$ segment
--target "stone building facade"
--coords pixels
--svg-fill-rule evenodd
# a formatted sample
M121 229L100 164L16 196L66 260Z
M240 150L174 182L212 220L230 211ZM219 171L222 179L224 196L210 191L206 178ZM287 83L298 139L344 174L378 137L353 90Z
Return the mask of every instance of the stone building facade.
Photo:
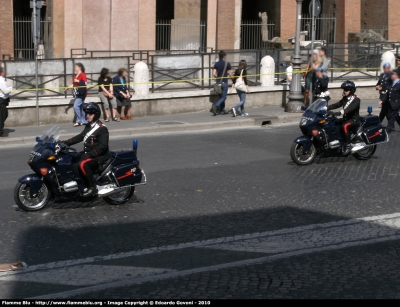
M138 0L98 0L94 1L78 0L46 0L47 4L51 2L51 12L47 12L51 19L51 29L52 37L51 42L52 56L56 58L65 57L70 57L71 49L80 48L85 48L89 50L156 50L156 21L164 16L168 16L172 24L189 19L196 22L203 20L206 24L206 46L216 49L239 49L241 45L241 20L258 20L258 12L266 12L270 21L275 23L274 36L279 37L284 41L295 34L296 12L296 0ZM322 4L322 13L336 17L336 42L347 42L349 38L349 33L356 33L364 29L378 29L386 27L389 41L400 41L400 20L397 15L400 10L400 0L320 0ZM24 7L24 14L29 14L29 0L0 0L0 55L7 54L14 56L14 38L13 19L20 9ZM310 0L304 0L302 13L308 13L308 7ZM171 39L177 40L177 33L171 33ZM18 7L12 4L18 1ZM190 40L190 37L179 38Z

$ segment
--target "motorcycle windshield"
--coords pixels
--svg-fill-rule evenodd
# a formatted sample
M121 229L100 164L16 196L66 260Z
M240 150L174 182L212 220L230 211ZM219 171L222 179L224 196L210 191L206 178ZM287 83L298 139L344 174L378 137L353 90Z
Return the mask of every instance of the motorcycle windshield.
M319 114L317 113L321 110L326 110L328 103L325 99L318 99L305 111L307 112L311 112L315 114Z
M61 131L60 126L56 125L51 128L43 135L40 138L42 144L54 143L55 142L59 139L61 135Z

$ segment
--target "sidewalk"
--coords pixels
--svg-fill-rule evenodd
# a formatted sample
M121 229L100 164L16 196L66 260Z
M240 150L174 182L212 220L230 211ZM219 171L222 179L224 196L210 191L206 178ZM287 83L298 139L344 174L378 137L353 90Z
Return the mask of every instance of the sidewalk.
M202 112L155 116L133 118L133 120L127 121L115 122L111 121L107 123L102 120L108 128L110 132L110 139L123 136L151 133L193 131L210 129L244 127L249 126L260 126L265 122L270 122L267 124L273 124L298 121L302 114L285 113L283 108L278 106L269 106L261 108L248 108L247 110L250 115L246 117L239 116L234 118L231 114L214 116L209 112ZM35 137L40 136L46 131L54 125L49 125L18 127L8 128L6 123L6 132L9 133L9 137L0 139L0 145L26 144L35 142ZM82 127L75 127L71 124L59 124L63 131L62 136L63 139L73 136L81 132Z
M239 116L234 118L231 114L214 116L209 112L203 112L144 117L133 118L133 120L127 121L105 123L110 132L110 139L126 136L133 136L141 134L169 132L196 131L201 130L257 126L261 127L264 124L275 124L295 122L299 121L303 113L286 113L282 107L276 106L268 106L261 108L248 108L246 109L250 115L246 117ZM9 137L0 139L0 145L7 145L30 144L35 142L35 137L43 135L43 133L54 125L29 126L23 127L8 128L6 123L6 132L9 133ZM71 124L59 124L63 131L62 138L65 139L73 136L82 131L82 127L75 127ZM378 115L380 111L378 107L378 100L362 100L360 115L367 115L367 106L373 106L373 115Z

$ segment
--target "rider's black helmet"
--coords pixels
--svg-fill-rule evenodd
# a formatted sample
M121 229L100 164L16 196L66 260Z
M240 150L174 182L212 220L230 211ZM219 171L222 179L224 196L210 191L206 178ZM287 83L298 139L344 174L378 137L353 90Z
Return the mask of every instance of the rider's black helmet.
M91 102L86 104L85 104L83 109L86 115L87 114L94 114L94 121L96 121L100 118L101 114L101 110L99 106L95 103Z
M341 86L342 89L346 91L350 91L350 94L353 95L356 91L356 87L354 82L348 80L344 82L343 82Z

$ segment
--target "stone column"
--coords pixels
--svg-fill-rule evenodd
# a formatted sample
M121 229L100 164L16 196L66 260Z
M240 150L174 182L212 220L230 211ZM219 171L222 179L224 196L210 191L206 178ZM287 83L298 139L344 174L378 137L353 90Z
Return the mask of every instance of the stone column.
M142 96L147 96L149 93L149 70L147 64L141 61L137 63L136 63L134 67L134 85L135 95Z
M65 19L64 10L65 0L58 0L53 2L53 15L52 19L53 35L53 58L61 58L65 57L64 53L65 33ZM69 52L66 56L70 56Z
M70 50L74 48L83 48L83 0L67 0L64 6L64 19L65 23L64 30L64 38L65 36L64 45L64 57L70 57Z
M195 25L200 25L201 0L174 0L174 18L171 22L171 50L196 50L200 48L200 27Z
M400 11L400 1L396 0L388 0L388 40L393 42L398 41L400 40L400 19L398 15Z
M261 63L261 74L260 81L262 86L266 86L270 87L275 85L275 80L274 82L275 76L275 63L274 59L270 56L266 56L262 58Z
M104 33L105 38L103 44L104 45L103 50L133 50L138 49L139 45L138 43L139 27L138 28L139 21L139 13L138 0L132 0L128 1L124 0L109 0L108 5L106 0L96 0L104 3L103 9L108 9L111 19L107 16L104 20L98 19L98 15L105 14L103 13L93 14L92 18L96 18L99 20L93 23L96 25L104 21L104 26L97 25L100 28L104 27ZM88 6L93 6L92 1L88 1ZM106 27L110 28L110 30L106 31ZM101 38L98 43L101 44ZM95 35L99 38L102 36ZM147 0L151 3L153 1ZM153 23L153 27L155 27L154 22ZM113 55L118 55L114 53Z
M383 53L381 57L381 61L380 70L382 74L383 72L383 65L388 62L389 63L391 64L391 68L393 69L397 68L396 63L395 55L394 55L392 51L388 51L384 53Z
M348 37L349 33L357 33L361 31L361 0L353 0L349 1L343 0L337 0L337 5L338 11L336 15L337 17L337 33L336 38L337 42L344 43L348 42Z
M296 2L293 0L281 0L280 3L280 20L276 20L275 23L280 23L280 36L282 40L283 41L287 41L287 39L294 36L295 35L296 25L296 13ZM297 13L301 15L301 11Z
M217 14L218 0L208 0L207 24L207 47L211 48L216 49L217 29Z
M234 45L234 49L240 49L241 29L241 22L242 4L242 0L235 0L235 14L234 21L235 19L234 32L234 37L235 41Z
M139 13L138 18L139 22L138 23L139 27L138 31L139 35L139 43L138 49L143 50L155 50L156 46L156 0L139 0Z
M3 54L8 54L14 57L14 45L13 14L13 0L0 0L0 61Z

